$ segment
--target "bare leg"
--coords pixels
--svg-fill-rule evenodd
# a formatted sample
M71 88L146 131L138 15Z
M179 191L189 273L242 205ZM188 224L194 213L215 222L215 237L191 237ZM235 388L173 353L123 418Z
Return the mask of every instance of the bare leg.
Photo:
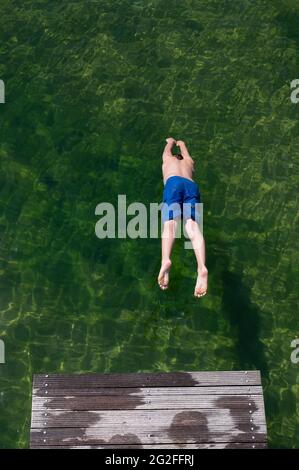
M175 239L176 232L177 226L177 220L169 220L164 223L162 237L162 255L161 268L158 277L158 283L160 288L164 290L168 288L169 278L169 271L171 267L171 259L170 259L173 246Z
M191 241L195 254L197 262L197 269L198 275L194 293L195 297L201 297L206 294L207 290L208 271L205 265L205 242L202 234L197 223L193 219L188 219L186 223L185 227L187 234Z

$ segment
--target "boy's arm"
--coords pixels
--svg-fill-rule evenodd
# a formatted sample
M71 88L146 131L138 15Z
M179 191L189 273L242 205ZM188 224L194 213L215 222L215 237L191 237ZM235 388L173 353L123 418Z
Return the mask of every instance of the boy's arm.
M181 154L183 157L184 158L188 159L188 158L192 159L192 157L190 155L186 145L185 142L180 140L181 141L177 141L176 145L180 148Z
M162 157L163 161L164 162L170 158L172 158L173 157L172 152L173 145L176 143L175 139L170 137L166 139L166 144L163 153Z

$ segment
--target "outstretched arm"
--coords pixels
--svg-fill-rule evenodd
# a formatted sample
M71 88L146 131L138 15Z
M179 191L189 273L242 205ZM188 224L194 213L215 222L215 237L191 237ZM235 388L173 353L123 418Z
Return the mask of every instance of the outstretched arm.
M176 142L176 144L180 149L182 157L187 159L189 158L193 158L190 155L186 145L184 141L180 140Z
M173 145L176 143L175 139L171 137L170 137L166 139L166 144L163 152L162 159L163 157L163 162L168 159L172 157L173 157L172 152Z

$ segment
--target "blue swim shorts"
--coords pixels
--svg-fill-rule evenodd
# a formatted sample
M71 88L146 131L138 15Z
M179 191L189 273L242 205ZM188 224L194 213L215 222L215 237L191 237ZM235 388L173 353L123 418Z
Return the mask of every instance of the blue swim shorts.
M162 222L179 218L187 219L190 218L199 222L199 213L200 193L198 185L194 182L186 178L179 176L170 176L165 183L163 194L162 217Z

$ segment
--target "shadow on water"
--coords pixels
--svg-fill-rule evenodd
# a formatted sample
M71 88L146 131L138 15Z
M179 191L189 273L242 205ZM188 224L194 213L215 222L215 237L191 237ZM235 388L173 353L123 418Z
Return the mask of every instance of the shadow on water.
M243 282L242 273L231 272L225 268L222 273L223 290L222 307L224 314L228 319L237 336L237 342L236 347L241 370L256 368L262 372L263 376L267 375L267 364L264 352L264 347L260 339L260 313L258 308L252 304L250 292L252 290Z
M291 2L284 0L275 0L274 5L277 11L277 15L275 19L276 24L280 27L283 37L294 41L299 45L299 30L298 26L299 18L299 10L298 1Z

